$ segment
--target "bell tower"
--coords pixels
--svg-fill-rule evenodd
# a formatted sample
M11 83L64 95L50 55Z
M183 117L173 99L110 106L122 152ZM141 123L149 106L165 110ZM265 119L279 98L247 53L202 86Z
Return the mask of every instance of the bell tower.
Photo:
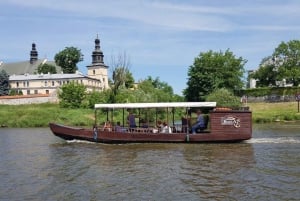
M97 34L97 38L95 40L95 49L92 53L92 62L91 64L87 66L88 72L88 76L92 78L94 78L100 80L102 84L104 89L106 89L109 87L108 84L108 66L105 65L103 60L104 56L102 51L100 47L100 41Z
M38 60L38 53L36 49L36 44L34 43L32 43L32 50L30 52L30 63L32 64L36 61Z

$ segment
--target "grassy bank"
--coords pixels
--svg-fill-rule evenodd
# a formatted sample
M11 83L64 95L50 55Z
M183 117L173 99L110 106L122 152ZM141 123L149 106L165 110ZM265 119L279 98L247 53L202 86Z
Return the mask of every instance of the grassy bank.
M83 126L89 126L93 125L94 119L94 110L90 109L65 109L61 108L56 104L35 104L31 105L0 105L0 126L15 127L47 127L49 122L55 122L64 124L68 125ZM252 103L248 104L253 113L253 123L265 123L279 121L287 121L300 120L300 113L298 113L298 107L297 102L290 102L286 103Z
M252 111L253 121L255 123L266 123L280 121L295 121L300 120L300 113L298 113L298 103L296 102L283 102L285 103L279 102L281 103L249 103L248 105Z
M47 127L49 122L53 122L62 123L68 125L84 126L88 125L92 125L94 121L93 114L93 109L68 109L60 108L58 104L33 104L31 105L0 105L0 125L10 127Z

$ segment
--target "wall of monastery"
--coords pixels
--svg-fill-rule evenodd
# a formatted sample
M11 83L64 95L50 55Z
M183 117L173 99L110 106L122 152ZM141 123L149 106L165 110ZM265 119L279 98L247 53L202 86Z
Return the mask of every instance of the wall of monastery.
M56 96L44 95L24 95L22 96L0 96L0 104L5 105L13 105L30 104L49 103L58 103L58 99Z

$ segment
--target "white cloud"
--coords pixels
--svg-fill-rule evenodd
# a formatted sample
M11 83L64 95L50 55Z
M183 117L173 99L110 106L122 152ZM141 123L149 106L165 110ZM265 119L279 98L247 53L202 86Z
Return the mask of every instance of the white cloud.
M66 46L75 46L82 50L87 64L92 60L90 56L94 46L94 39L97 33L100 33L101 46L105 55L105 59L109 59L110 55L125 50L131 57L133 66L132 70L141 77L146 77L145 73L156 72L164 81L169 74L170 69L174 69L171 74L179 79L169 79L172 85L185 87L186 79L186 69L193 63L193 59L201 52L209 50L216 51L230 49L237 55L249 60L247 65L252 69L256 67L264 57L270 55L274 49L280 42L299 38L300 32L300 0L255 0L251 1L233 0L188 0L184 1L174 0L115 0L111 1L97 0L87 0L83 1L75 0L0 0L0 20L2 26L0 30L0 42L2 47L6 47L0 59L5 60L9 58L11 61L27 59L31 46L31 42L36 42L40 56L47 55L49 59ZM144 66L153 66L153 70L145 71ZM16 41L12 45L9 41Z
M137 0L123 1L119 0L109 1L87 0L83 2L78 0L69 0L65 1L57 0L50 0L46 1L36 0L10 0L6 2L19 6L29 7L39 9L48 9L53 12L58 11L66 15L90 18L108 17L118 19L128 20L144 26L156 26L156 29L168 29L178 31L202 31L225 32L236 30L240 28L245 29L272 30L289 29L294 30L295 24L288 24L295 22L300 16L300 2L288 1L283 2L279 1L270 1L266 3L258 1L244 2L235 5L229 4L231 1L220 2L219 5L207 5L203 2L193 1L184 1L184 3L171 3L171 1L159 1ZM288 17L289 22L281 19ZM263 22L267 18L269 25Z

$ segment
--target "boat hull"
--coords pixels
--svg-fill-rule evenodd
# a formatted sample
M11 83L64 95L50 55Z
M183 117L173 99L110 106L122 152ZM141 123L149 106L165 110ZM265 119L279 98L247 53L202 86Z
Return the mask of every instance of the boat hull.
M121 132L105 131L89 129L82 128L70 127L53 123L50 123L49 126L54 135L66 140L82 140L94 142L115 144L126 143L193 143L216 142L237 142L250 139L252 135L246 134L238 134L234 133L232 134L214 134L211 132L199 133L195 134L185 133L173 133L169 134L161 133L148 133Z
M72 127L70 127L54 123L49 124L50 128L54 135L55 135L66 140L85 140L94 142L109 143L191 143L214 142L237 142L250 139L252 136L252 111L234 110L226 111L220 110L215 110L210 112L209 117L210 115L209 128L204 132L195 134L185 133L154 133L153 131L141 128L137 128L133 131L118 132L105 130L103 128L91 129Z

